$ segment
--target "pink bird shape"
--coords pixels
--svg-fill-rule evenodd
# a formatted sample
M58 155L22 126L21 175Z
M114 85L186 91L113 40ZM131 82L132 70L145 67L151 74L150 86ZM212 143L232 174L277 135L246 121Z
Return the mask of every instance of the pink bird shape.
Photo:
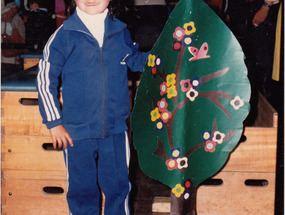
M197 48L193 47L188 47L189 52L195 57L190 58L189 61L199 60L200 59L208 58L211 56L207 55L209 47L208 49L208 43L207 42L203 43L199 51Z

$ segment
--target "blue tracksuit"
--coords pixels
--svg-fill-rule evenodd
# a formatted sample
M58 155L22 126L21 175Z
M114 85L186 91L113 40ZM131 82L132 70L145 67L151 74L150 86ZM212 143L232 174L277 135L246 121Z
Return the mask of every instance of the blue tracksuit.
M111 19L108 15L105 20L105 31L103 44L100 48L98 43L75 12L50 38L44 49L43 58L39 63L39 71L37 79L37 84L39 95L39 105L44 124L49 128L62 124L70 135L74 142L74 147L69 147L65 153L69 180L69 190L67 196L72 215L80 215L97 214L98 204L88 209L88 200L97 202L98 197L95 191L86 193L86 186L93 190L98 178L100 186L106 198L106 203L105 214L115 215L126 214L120 210L117 206L123 204L129 189L129 184L126 177L121 177L116 169L123 162L125 166L128 161L126 157L127 147L126 149L125 132L127 128L126 121L130 112L127 71L127 66L133 71L142 71L147 58L148 53L142 53L138 51L138 47L131 39L125 24L116 19ZM63 105L61 110L57 95L60 76L61 78ZM104 187L112 186L114 182L106 186L107 181L106 177L116 178L116 186L103 190ZM126 168L120 167L122 176L128 172ZM98 159L98 170L94 167L95 159ZM81 192L80 184L84 185L81 197L77 194ZM111 194L116 194L119 198L115 201ZM89 172L93 169L95 173L92 178ZM109 197L113 199L114 205L110 204ZM118 163L110 166L110 162ZM73 183L77 185L75 190ZM99 173L108 174L103 176ZM104 163L101 159L106 159ZM74 210L79 207L79 211Z

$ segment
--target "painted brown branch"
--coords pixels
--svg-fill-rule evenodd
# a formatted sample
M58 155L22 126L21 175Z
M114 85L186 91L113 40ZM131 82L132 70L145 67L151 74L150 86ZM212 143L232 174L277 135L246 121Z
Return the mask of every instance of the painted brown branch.
M179 110L177 109L182 109L186 104L189 100L187 97L185 99L175 106L175 109Z
M172 113L172 115L168 122L166 123L167 133L169 141L169 144L172 150L174 147L173 136L171 135L173 135L172 131L173 129L173 125L175 117L176 114L178 110L183 108L189 99L187 98L186 98L177 105L175 107Z
M173 136L172 137L173 133L172 131L173 129L173 124L177 110L182 109L189 100L190 99L186 98L184 100L179 103L179 104L175 106L174 110L173 110L171 119L166 123L165 124L167 131L167 133L169 145L171 149L176 148L174 147ZM148 92L146 93L151 97L153 105L153 108L155 108L157 107L157 103L154 97Z
M223 142L227 141L229 139L237 133L239 131L234 131L231 129L230 129L225 136Z
M239 131L234 131L231 129L230 129L225 136L223 140L223 142L227 141L229 139L237 133ZM216 117L213 122L212 129L212 133L217 132L215 131L219 131L218 130L216 122Z
M174 110L173 110L171 119L166 123L165 123L167 131L168 139L169 144L172 150L174 148L173 135L172 131L173 129L173 124L174 120L177 110L183 108L188 100L187 98L185 99L177 105L177 96L173 98L173 102L175 106ZM183 57L185 51L185 47L183 46L182 46L180 51L178 57L175 69L176 79L175 77L176 85L176 90L178 93L179 81L180 77L181 65ZM156 73L165 81L166 79L166 74L163 69L162 72L163 73ZM154 98L148 93L151 97L152 98L154 107L156 107L157 106Z
M158 146L156 150L152 153L155 155L159 156L165 160L165 161L171 158L166 154L164 149L163 146L162 142L158 136L157 138ZM187 172L186 169L182 168L184 169L176 169L180 171L181 171L185 173Z
M185 155L185 157L189 157L193 152L200 148L205 146L206 144L206 142L203 142L191 148ZM230 129L225 136L225 139L224 137L223 142L227 141L229 139L237 133L237 131L232 131L234 130ZM214 119L213 124L212 131L214 134L214 131L217 131L216 119Z
M159 137L157 137L158 146L156 150L155 150L153 154L156 155L157 155L166 160L170 159L170 158L165 152L161 141Z
M158 72L157 73L158 77L159 75L160 77L163 81L166 81L166 76L167 76L164 70L162 68L162 73Z
M188 98L186 98L181 102L178 105L177 102L177 96L175 97L173 97L173 102L175 106L174 110L173 110L171 119L170 119L166 125L167 129L167 132L170 146L173 150L174 146L172 133L173 125L173 124L177 110L178 110L184 107L188 100ZM181 65L185 50L185 48L186 47L182 46L180 51L178 57L175 69L176 79L175 77L176 86L176 90L178 93L179 85L180 75L181 69Z
M170 120L164 125L166 125L167 133L169 144L171 149L172 149L176 148L174 146L173 137L173 133L172 131L173 127L172 129L173 125L174 117L172 116Z
M185 50L185 48L182 44L181 49L179 52L179 53L177 61L175 70L176 78L175 77L176 83L176 91L178 92L179 85L180 75L181 69L181 65L183 57ZM177 97L174 97L173 100L173 101L176 106L177 102Z
M210 74L202 77L200 79L201 84L202 84L215 78L223 76L224 74L228 72L229 68L228 66L227 68L225 68L223 69Z
M174 145L172 135L172 130L173 120L175 115L175 113L173 117L173 114L171 120L170 118L171 123L166 123L165 125L167 130L168 140L169 144L172 150L174 147ZM153 105L153 108L156 108L157 107L157 103L155 99L149 92L148 90L147 93L150 97L151 97Z
M153 105L153 108L156 108L157 106L157 104L154 97L151 95L149 91L147 91L147 94L151 97Z
M216 118L214 118L212 128L212 133L215 133L213 132L218 131L216 122Z
M189 150L185 155L184 157L188 157L195 151L200 148L205 146L206 144L207 143L203 142L201 143L197 145L196 145Z
M166 154L164 149L163 146L162 142L158 136L157 138L158 146L156 150L152 153L155 155L159 156L165 160L165 161L171 158ZM187 172L186 169L182 168L184 169L176 169L180 171L181 171L185 173Z
M207 98L210 100L220 109L227 115L230 120L231 118L231 117L229 113L222 103L217 99L221 98L225 98L230 100L234 99L230 94L224 91L209 91L207 92L200 92L198 96L198 97L202 97Z

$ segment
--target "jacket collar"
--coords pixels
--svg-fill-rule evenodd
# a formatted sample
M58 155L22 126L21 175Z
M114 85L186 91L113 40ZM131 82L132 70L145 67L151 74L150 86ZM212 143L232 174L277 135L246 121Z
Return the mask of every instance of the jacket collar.
M79 31L92 35L90 32L78 16L76 10L73 15L63 23L63 28L66 30L72 30ZM113 18L113 21L107 14L105 21L105 29L104 38L110 35L114 34L123 30L127 25L116 18Z

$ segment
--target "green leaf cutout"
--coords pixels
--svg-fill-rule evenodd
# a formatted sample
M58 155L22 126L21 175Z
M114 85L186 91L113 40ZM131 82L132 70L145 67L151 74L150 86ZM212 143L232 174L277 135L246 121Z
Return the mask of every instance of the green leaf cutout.
M148 61L145 66L141 81L139 85L131 118L134 145L138 153L139 164L144 173L154 179L158 180L172 188L178 184L182 186L181 192L190 185L196 187L206 179L212 176L220 170L239 141L243 127L243 121L249 113L250 86L247 76L247 71L244 61L244 55L240 46L233 34L212 10L203 1L195 0L180 0L170 16L159 38L151 51ZM177 197L181 196L178 192Z

